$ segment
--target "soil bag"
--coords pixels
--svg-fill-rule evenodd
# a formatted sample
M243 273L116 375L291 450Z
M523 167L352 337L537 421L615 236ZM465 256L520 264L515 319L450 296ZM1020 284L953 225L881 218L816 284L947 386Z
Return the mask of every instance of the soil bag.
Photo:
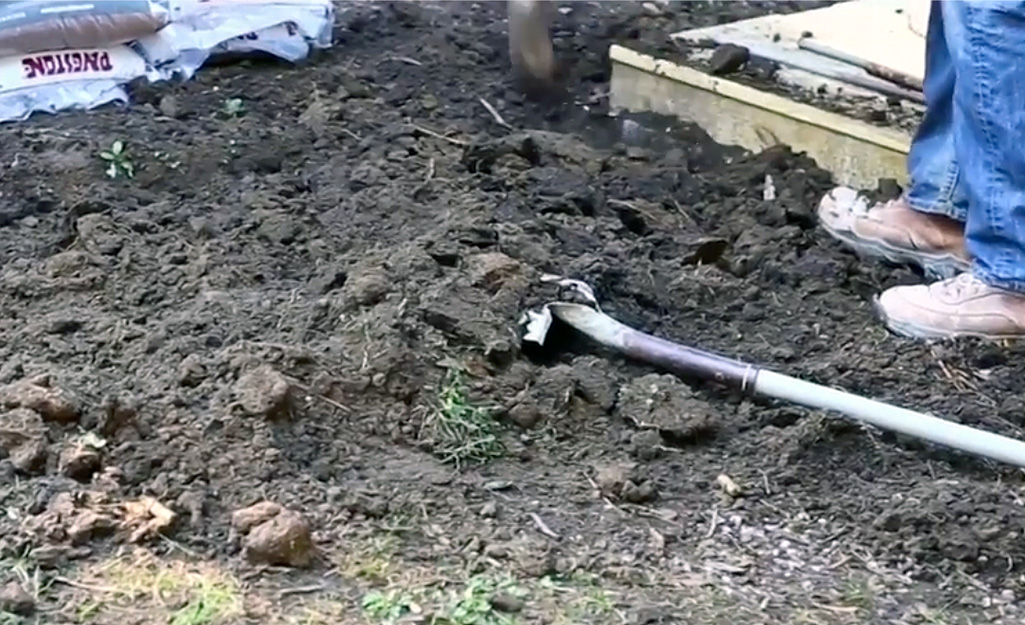
M90 108L117 101L126 102L128 97L122 85L139 77L148 76L155 80L160 75L150 70L142 57L126 45L120 44L111 47L33 53L11 56L0 59L0 121L11 121L25 119L34 112L55 113L62 110L77 108Z
M54 112L71 109L89 109L116 101L128 102L125 83L141 78L153 81L191 78L200 67L212 57L228 53L237 54L264 53L292 62L306 58L313 48L328 48L331 44L334 9L331 0L228 1L224 0L164 0L158 3L112 0L108 2L81 2L80 6L159 4L169 20L162 28L126 43L106 42L91 48L55 49L10 55L0 58L0 122L22 120L37 112ZM0 13L11 5L36 4L32 2L0 3Z
M102 47L134 40L156 32L168 23L170 13L166 4L145 0L31 0L0 2L0 57L33 52Z

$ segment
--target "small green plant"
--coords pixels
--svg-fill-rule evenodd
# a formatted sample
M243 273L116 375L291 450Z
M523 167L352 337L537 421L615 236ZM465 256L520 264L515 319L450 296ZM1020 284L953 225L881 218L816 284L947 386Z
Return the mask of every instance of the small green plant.
M454 625L510 625L514 622L511 617L495 610L492 603L492 599L496 594L501 593L517 597L524 593L510 581L497 582L484 577L473 577L468 582L462 593L453 597L443 615L444 622Z
M127 153L123 142L119 140L113 142L109 150L104 150L99 153L100 158L108 163L106 171L106 175L111 178L116 178L120 175L129 178L134 178L134 166Z
M615 609L615 602L613 598L601 585L600 578L592 574L580 572L575 572L568 578L554 578L549 576L543 577L540 581L541 587L546 589L557 595L572 597L565 605L565 617L569 623L583 623L590 622L613 613Z
M384 592L380 591L372 591L365 595L362 601L362 609L370 618L387 623L394 623L407 614L418 611L417 605L410 594L393 589Z
M209 587L201 594L192 598L186 605L175 612L171 621L171 625L208 625L216 622L226 615L237 599L230 588Z
M482 463L503 456L505 449L497 434L498 425L489 408L472 404L467 396L462 372L451 368L439 392L438 405L425 419L422 434L430 441L434 453L443 461L460 467L468 463Z
M869 579L850 579L846 581L842 590L842 602L848 606L869 612L873 609L875 602L875 594Z
M232 98L225 101L222 108L224 115L231 118L242 116L245 112L245 106L243 100L239 98Z
M100 614L103 610L103 603L94 599L88 599L78 606L76 610L76 620L80 623L85 622Z

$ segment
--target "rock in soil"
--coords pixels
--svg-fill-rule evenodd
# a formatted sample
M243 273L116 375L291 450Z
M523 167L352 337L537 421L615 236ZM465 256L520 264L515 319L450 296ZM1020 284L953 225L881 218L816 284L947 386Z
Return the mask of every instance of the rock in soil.
M173 528L178 517L176 513L151 496L144 496L136 501L127 502L123 505L124 517L121 522L122 528L128 530L128 542L137 543L149 538L168 533Z
M181 361L178 367L178 380L181 385L187 387L191 387L198 386L207 376L206 368L198 355L194 354L190 354Z
M286 510L268 521L256 527L247 535L244 545L245 553L250 562L305 568L311 564L315 556L310 527L307 521L297 513Z
M17 582L12 581L5 585L0 591L0 613L6 612L18 616L28 617L33 614L36 608L36 600Z
M496 292L508 281L522 272L522 263L504 254L497 252L490 252L473 256L467 259L468 269L473 283L481 286L492 292Z

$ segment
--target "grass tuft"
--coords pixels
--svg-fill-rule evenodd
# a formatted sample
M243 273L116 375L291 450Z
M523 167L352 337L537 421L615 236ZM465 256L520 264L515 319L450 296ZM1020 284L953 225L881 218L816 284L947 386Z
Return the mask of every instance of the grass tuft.
M434 454L444 462L453 464L458 468L470 464L481 464L503 456L506 451L498 435L498 424L489 408L473 404L467 396L463 374L460 370L450 369L439 391L437 407L428 414L421 431L421 440L429 440Z

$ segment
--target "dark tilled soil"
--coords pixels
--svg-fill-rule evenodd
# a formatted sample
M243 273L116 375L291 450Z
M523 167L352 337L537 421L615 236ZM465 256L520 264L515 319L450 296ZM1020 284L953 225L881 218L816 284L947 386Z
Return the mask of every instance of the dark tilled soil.
M68 622L67 603L94 586L67 584L71 574L128 546L120 504L151 495L180 516L165 538L134 537L159 557L185 554L237 570L248 583L363 587L333 570L348 547L386 527L405 571L431 562L462 563L477 572L501 569L524 581L590 573L618 594L615 609L576 622L676 622L702 614L705 622L977 622L985 616L1015 622L1025 556L1021 474L792 406L742 399L696 383L692 387L565 336L544 354L522 354L516 328L521 313L555 295L538 281L545 271L588 281L609 314L639 329L816 381L1006 434L1022 435L1025 372L1020 349L971 343L929 347L889 336L871 315L871 296L889 285L920 280L914 273L857 261L816 228L814 207L832 181L808 159L780 147L757 155L715 145L700 130L653 119L609 118L603 111L608 43L756 14L774 3L683 3L657 19L632 2L580 5L560 20L559 52L573 60L570 101L550 108L523 101L508 77L502 3L357 4L338 16L337 47L298 68L260 62L211 68L186 85L137 88L132 109L66 114L5 127L0 152L0 400L0 564L0 585L38 569L38 622ZM258 572L244 563L231 512L267 498L306 517L322 555L310 572ZM452 446L435 424L452 369L462 370L469 400L499 420L493 461L452 466L438 457ZM96 154L122 139L137 175L108 179ZM557 623L537 597L527 597L521 620ZM724 496L718 476L725 473L744 490L740 497ZM492 104L512 129L498 125L478 99ZM248 618L270 623L268 614L247 606ZM767 175L778 199L762 199ZM126 622L101 611L92 622ZM849 580L875 580L855 593ZM241 114L225 102L242 99Z

